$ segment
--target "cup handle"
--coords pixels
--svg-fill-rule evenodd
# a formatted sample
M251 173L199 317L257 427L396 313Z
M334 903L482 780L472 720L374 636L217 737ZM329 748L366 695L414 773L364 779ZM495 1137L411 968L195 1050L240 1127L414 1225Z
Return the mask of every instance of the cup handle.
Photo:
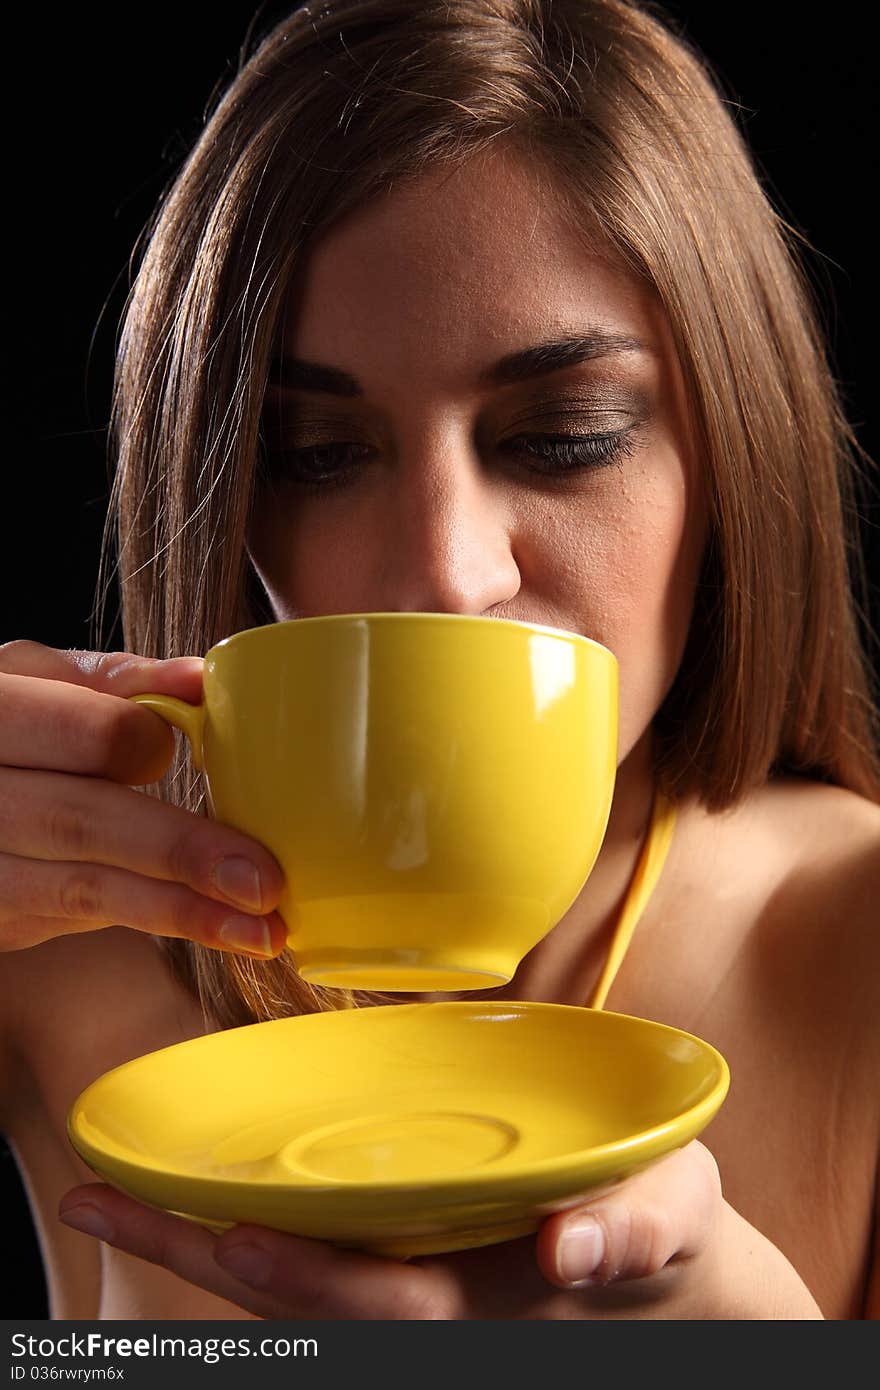
M199 772L204 771L203 748L203 736L205 717L205 704L194 705L174 697L161 694L147 693L127 697L133 702L140 703L152 709L167 722L181 730L186 736L190 744L193 762Z

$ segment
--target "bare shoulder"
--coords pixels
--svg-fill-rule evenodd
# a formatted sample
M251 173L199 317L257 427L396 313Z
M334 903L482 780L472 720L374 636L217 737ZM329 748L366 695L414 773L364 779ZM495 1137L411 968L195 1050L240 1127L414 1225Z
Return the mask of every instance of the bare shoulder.
M848 791L802 779L775 779L719 813L685 802L678 850L673 836L668 907L656 936L666 949L646 957L653 991L667 961L675 961L678 980L662 988L661 1019L711 1041L729 1061L731 1091L706 1136L723 1176L726 1200L786 1255L829 1317L857 1318L864 1301L863 1284L877 1175L880 1097L880 807ZM647 1013L647 993L632 1010Z
M762 1022L774 1021L780 1036L786 1027L786 1048L802 1037L804 1047L829 1047L842 1062L849 1049L859 1053L861 1066L877 1065L880 1028L880 806L843 788L788 776L772 780L725 811L715 813L688 806L682 818L683 837L676 861L675 888L693 927L711 917L713 932L699 939L704 953L716 952L710 961L700 957L700 968L709 975L739 961L743 1007L748 999Z
M790 861L789 884L794 894L807 886L816 893L819 910L856 935L863 934L871 941L880 941L880 805L845 789L797 779L785 779L769 785L766 792L766 813L784 840Z
M709 873L734 887L738 879L743 896L752 884L754 906L781 908L798 903L799 912L812 900L816 913L847 921L853 931L861 930L870 937L879 936L878 909L880 890L880 805L843 788L791 776L770 781L724 812L712 813L688 805L686 819L689 856L696 864L698 877Z
M758 919L755 949L788 976L792 993L810 1010L813 1028L837 1031L839 1043L865 1064L877 1066L880 1041L880 806L843 788L792 778L771 783L755 797L751 807L754 829L778 857L779 875Z
M834 838L844 840L852 833L861 836L876 849L880 840L880 804L839 786L825 784L807 779L785 777L772 780L762 791L769 804L777 805L805 827L822 827Z

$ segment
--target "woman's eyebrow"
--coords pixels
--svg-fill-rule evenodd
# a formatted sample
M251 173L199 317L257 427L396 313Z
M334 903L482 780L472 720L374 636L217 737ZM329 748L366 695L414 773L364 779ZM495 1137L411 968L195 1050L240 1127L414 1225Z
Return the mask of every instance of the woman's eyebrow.
M646 344L629 335L616 333L602 328L595 328L583 333L570 334L522 349L505 356L484 371L478 379L481 386L506 385L577 365L590 359L616 353L653 351ZM363 390L356 377L341 369L285 355L272 360L268 383L278 387L324 393L350 398L363 396Z

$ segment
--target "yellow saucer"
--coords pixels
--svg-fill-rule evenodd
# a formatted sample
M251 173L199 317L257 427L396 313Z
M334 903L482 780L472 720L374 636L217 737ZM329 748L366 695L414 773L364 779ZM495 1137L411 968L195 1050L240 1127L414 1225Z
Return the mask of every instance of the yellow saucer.
M138 1199L218 1230L244 1221L399 1257L488 1244L535 1231L542 1218L605 1189L694 1138L716 1113L727 1092L730 1074L723 1058L711 1045L676 1029L625 1015L552 1004L449 1001L313 1014L221 1031L160 1050L110 1070L83 1091L68 1112L68 1136L79 1155L100 1176Z

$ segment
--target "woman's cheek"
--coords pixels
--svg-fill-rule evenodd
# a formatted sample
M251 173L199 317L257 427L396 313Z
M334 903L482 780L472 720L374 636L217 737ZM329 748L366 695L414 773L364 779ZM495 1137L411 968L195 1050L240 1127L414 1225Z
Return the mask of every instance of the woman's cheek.
M683 494L677 490L665 495L654 494L617 527L617 546L613 561L609 552L602 595L596 595L602 635L596 636L616 654L620 669L620 757L622 761L651 722L673 682L682 657L693 609L697 554L688 534Z

